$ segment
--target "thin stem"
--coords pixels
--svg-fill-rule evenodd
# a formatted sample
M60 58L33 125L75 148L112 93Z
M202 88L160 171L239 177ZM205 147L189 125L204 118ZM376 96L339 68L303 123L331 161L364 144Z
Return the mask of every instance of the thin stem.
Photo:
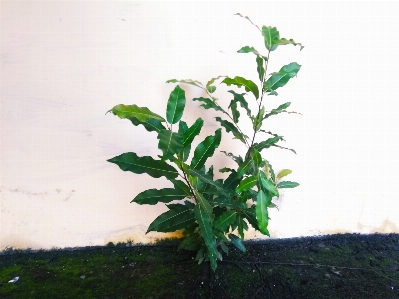
M180 164L181 168L181 169L183 172L184 177L183 178L188 186L191 192L196 203L198 203L195 193L187 177L187 175L183 168L183 165L181 161L180 160L181 166Z

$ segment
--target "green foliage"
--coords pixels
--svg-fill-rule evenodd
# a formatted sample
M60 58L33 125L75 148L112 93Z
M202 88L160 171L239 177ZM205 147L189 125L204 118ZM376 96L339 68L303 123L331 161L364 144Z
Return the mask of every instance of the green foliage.
M277 95L276 90L286 85L300 71L300 65L295 62L285 65L277 72L266 74L271 51L276 50L278 46L289 44L303 46L290 39L280 38L280 34L275 27L265 26L261 29L255 25L261 33L266 49L265 54L249 46L242 47L238 53L250 53L256 56L256 69L260 82L259 86L252 81L239 76L233 78L226 76L218 76L209 80L206 85L198 81L190 79L182 80L173 79L166 82L187 84L200 88L207 96L191 99L201 103L201 107L223 114L224 118L217 116L216 120L220 126L213 135L208 136L199 143L190 156L191 149L194 139L199 136L205 121L200 117L190 126L181 120L186 103L185 91L177 84L169 97L164 118L145 107L134 105L117 105L109 111L121 118L130 120L135 126L142 125L149 132L157 132L158 147L162 153L161 160L156 160L149 156L141 157L132 152L122 154L107 161L117 164L122 170L140 174L145 173L155 178L163 176L173 184L173 188L151 189L139 193L132 201L138 204L149 204L166 203L169 210L156 218L150 225L147 231L170 232L182 229L184 237L178 248L198 251L196 258L198 262L209 261L213 270L217 268L217 260L222 258L220 250L228 254L227 241L245 253L243 240L249 225L269 237L268 225L269 219L268 209L276 206L271 200L280 196L279 189L297 187L299 183L279 180L293 172L288 169L282 169L276 176L270 163L262 155L264 150L271 147L285 148L278 144L284 137L262 129L267 118L284 112L292 104L288 102L268 111L263 104L266 96ZM222 139L222 128L244 144L242 148L246 148L245 157L221 151L237 163L237 168L223 167L220 172L229 173L225 180L215 178L213 166L206 168L209 159L212 158ZM247 100L247 94L229 90L230 102L226 111L213 96L217 89L214 83L219 80L228 86L241 87L255 97ZM246 135L239 126L243 114L251 121L253 130ZM273 137L255 142L257 135L262 132ZM173 131L173 124L178 124L178 130ZM251 111L250 106L256 107L255 114ZM248 17L243 17L252 22ZM182 180L177 180L178 175ZM187 161L191 155L191 161Z

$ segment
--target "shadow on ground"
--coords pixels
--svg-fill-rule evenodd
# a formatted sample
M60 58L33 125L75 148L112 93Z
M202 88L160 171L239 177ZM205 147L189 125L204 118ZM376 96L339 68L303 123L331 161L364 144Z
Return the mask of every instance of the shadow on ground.
M194 261L195 252L178 251L176 243L164 243L152 246L131 246L127 244L112 246L66 250L58 250L33 252L29 251L9 250L0 255L0 298L107 298L111 299L124 298L250 298L384 298L399 298L399 234L381 235L363 235L344 234L328 236L246 242L247 253L243 254L231 246L230 252L218 266L216 272L210 271L209 264L197 265ZM20 277L16 282L8 283L15 277Z

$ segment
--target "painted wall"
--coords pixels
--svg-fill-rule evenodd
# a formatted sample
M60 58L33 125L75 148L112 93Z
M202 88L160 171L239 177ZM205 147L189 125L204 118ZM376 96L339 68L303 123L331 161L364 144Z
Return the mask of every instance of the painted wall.
M302 115L283 115L270 120L268 129L285 136L287 147L296 149L297 155L276 148L263 152L276 169L292 168L291 179L301 183L300 187L286 191L277 203L280 208L271 211L269 227L272 237L277 238L347 232L399 232L398 179L398 104L397 93L398 45L397 41L399 6L396 2L248 2L212 2L76 1L0 1L1 49L1 180L0 247L41 248L102 245L110 241L125 241L129 238L135 241L147 242L160 235L144 234L150 222L166 208L162 205L142 206L130 203L135 195L149 188L170 186L166 180L121 171L106 160L127 151L134 151L139 155L158 155L156 135L104 112L120 103L146 106L160 114L164 113L169 95L174 86L164 82L169 79L196 79L204 82L218 75L241 76L257 80L253 55L235 53L239 48L246 45L263 48L261 37L255 28L246 20L233 15L238 12L249 16L256 24L276 26L283 37L292 38L306 46L300 53L299 47L285 46L272 53L269 69L274 71L294 60L303 66L298 76L279 92L279 96L266 99L269 110L289 100L293 111L300 111ZM215 113L196 108L198 103L189 101L183 119L189 123L201 116L207 122L199 140L215 131ZM246 149L225 133L221 149L243 154ZM217 167L235 165L218 150L215 155ZM188 100L202 94L193 87L184 86ZM220 99L226 106L230 98Z

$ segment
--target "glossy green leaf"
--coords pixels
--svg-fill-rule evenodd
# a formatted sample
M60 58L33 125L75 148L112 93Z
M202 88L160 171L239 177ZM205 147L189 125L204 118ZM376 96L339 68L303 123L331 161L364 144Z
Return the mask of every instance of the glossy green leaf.
M240 238L233 234L230 234L228 235L231 241L231 242L236 248L245 253L246 251L246 249Z
M219 255L216 248L216 240L212 230L212 222L211 224L212 219L209 216L199 205L195 205L194 211L201 233L203 239L205 243L208 250L208 256L211 263L212 269L215 270L216 268L216 261Z
M229 106L230 110L231 108L234 123L238 123L240 115L240 113L237 109L237 103L233 100L232 100Z
M248 190L255 186L258 181L258 177L256 176L250 176L241 181L236 190L237 193Z
M249 172L249 171L253 166L253 160L251 156L250 156L238 167L237 172L237 177L241 177L245 174Z
M213 186L219 190L220 190L220 192L224 193L223 185L216 181L213 181L212 177L208 174L203 172L203 171L196 169L191 169L187 172L191 175L196 177L200 180L205 183Z
M242 240L244 240L244 229L245 227L248 228L244 220L242 215L241 214L237 216L237 229L238 233Z
M166 129L162 124L161 122L156 119L148 119L142 122L137 119L138 118L132 117L127 118L136 126L141 125L143 125L146 130L150 132L154 131L158 132Z
M241 165L243 162L243 158L240 156L236 156L231 153L227 153L226 151L220 151L223 153L227 156L231 158L239 165Z
M196 148L194 152L194 155L191 162L191 168L196 169L200 169L205 164L206 160L214 154L215 149L219 146L221 139L221 130L220 128L215 131L215 135L206 137L204 141L199 144Z
M276 115L282 112L287 112L283 109L285 109L289 107L291 103L290 102L286 102L288 103L285 103L281 105L277 108L276 109L272 109L271 112L265 114L264 119L265 119L273 115Z
M289 64L282 67L279 72L273 73L264 83L264 89L266 92L270 92L274 91L279 88L284 86L290 79L296 76L301 67L300 65L295 62L293 62Z
M187 206L183 205L179 205L175 204L177 205L173 205L173 208L157 217L150 225L146 233L153 231L162 232L173 232L177 230L182 229L194 223L196 219L194 214L192 210L187 208Z
M233 94L234 98L232 101L233 102L240 103L241 107L245 109L249 118L251 115L251 111L248 106L248 104L244 97L245 93L243 94L239 94L233 91L234 90L229 90L230 93Z
M228 172L232 172L233 170L233 169L225 167L221 169L219 169L219 172L224 173Z
M282 181L277 184L277 188L294 188L300 185L298 184L300 183L295 182L287 181Z
M213 78L207 82L206 86L210 86L217 80L221 78L225 78L227 76L219 76L214 78Z
M274 182L276 179L275 180L275 175L272 165L266 160L263 161L266 163L266 164L264 168L264 171L267 177L268 178L272 178L270 179Z
M254 144L254 148L255 148L260 152L264 149L274 145L275 144L283 138L282 136L275 136L259 143Z
M176 169L165 162L156 160L149 156L138 157L134 152L128 152L107 160L109 162L117 164L123 171L130 171L139 174L146 173L154 178L158 178L164 176L169 179L173 179L178 176L178 172Z
M233 78L230 78L228 77L223 80L222 83L224 83L228 86L232 85L236 85L238 87L244 86L246 91L251 92L252 92L256 99L260 98L259 97L259 91L258 87L253 81L249 80L246 79L242 77L237 76Z
M210 109L211 108L216 110L217 111L224 111L215 101L208 98L198 97L200 98L193 98L193 101L199 101L203 103L203 104L199 105L206 109Z
M223 231L225 231L232 223L236 221L237 216L237 212L234 210L229 210L224 213L217 219L215 220L214 227Z
M227 208L234 209L239 208L241 209L246 208L246 204L242 202L239 202L234 200L233 201L231 197L226 197L220 196L216 198L209 200L209 203L213 204L211 205L213 206L217 206L223 208Z
M231 173L226 179L223 183L223 185L224 189L233 190L237 187L241 180L237 175L237 174L233 169Z
M207 215L209 218L209 219L213 220L214 217L213 210L212 206L209 203L204 197L201 193L196 190L194 190L196 198L198 204L201 208Z
M168 130L163 130L158 133L158 137L157 138L159 139L158 148L162 150L163 154L162 160L165 160L170 158L175 154L180 152L183 148L183 137L181 134L172 132Z
M261 190L258 193L256 207L256 216L258 223L259 231L263 234L268 234L267 228L268 224L269 217L268 216L268 206L270 201L271 203L271 196L266 194Z
M273 182L268 179L266 175L263 171L260 171L260 180L262 188L269 193L274 196L279 196L279 193L276 187Z
M258 170L260 166L262 163L262 159L261 155L257 149L255 148L254 147L251 153L251 155L253 162L253 167L255 171L255 173L258 173Z
M184 135L184 133L188 130L188 126L186 122L182 121L179 122L179 127L178 132L180 135Z
M245 137L234 124L228 121L224 120L219 117L214 118L224 127L227 133L232 132L232 133L236 139L238 139L244 143L245 145Z
M201 239L199 234L197 233L193 233L184 238L179 244L178 249L192 250L195 251L199 249L201 245Z
M177 180L171 179L170 181L172 182L175 188L175 189L179 189L184 193L185 197L189 197L189 198L193 196L189 187L183 182L179 180Z
M277 47L277 45L275 44L279 39L279 32L276 27L264 26L263 26L261 31L264 38L265 47L270 51L274 51Z
M262 83L265 75L264 60L262 57L258 56L256 58L257 70L259 77L259 78Z
M201 82L194 80L189 79L183 80L172 79L165 82L168 83L184 83L192 85L203 89L204 88Z
M288 169L284 169L282 170L277 174L277 178L280 179L292 173L292 170Z
M185 95L185 90L181 89L179 85L178 84L172 92L171 92L167 105L166 115L168 123L174 124L178 122L181 118L185 107L186 100Z
M252 205L252 207L243 211L245 217L254 229L259 230L258 222L256 216L256 205Z
M301 43L297 43L292 39L287 40L286 38L281 38L281 39L274 41L274 45L286 45L291 44L295 46L298 45L300 46L300 52L304 47Z
M253 47L245 46L243 47L236 52L241 53L252 53L256 55L257 56L263 56Z
M186 197L186 195L184 191L180 189L168 188L157 190L159 189L151 189L141 192L131 201L141 205L144 204L154 205L160 202L166 203L170 202L174 200L180 200Z
M185 146L192 143L193 140L200 132L204 122L202 118L198 118L191 127L187 129L183 136L184 138L183 145Z
M144 122L150 119L154 119L164 123L165 119L159 115L150 111L147 107L139 107L136 105L125 105L121 104L116 106L115 106L110 110L113 114L118 116L119 118L123 119L128 118L126 119L134 118L141 122Z

